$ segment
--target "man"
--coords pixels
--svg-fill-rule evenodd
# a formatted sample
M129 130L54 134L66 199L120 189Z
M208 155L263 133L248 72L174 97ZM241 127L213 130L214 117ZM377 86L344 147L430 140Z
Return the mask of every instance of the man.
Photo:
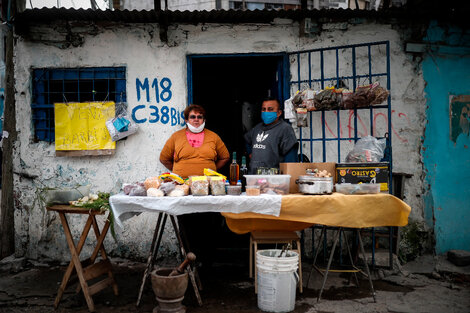
M297 149L298 145L296 136L292 127L281 119L282 112L278 100L271 98L263 100L261 111L262 122L245 134L245 140L247 144L247 148L251 158L250 165L250 174L256 174L258 167L275 168L279 168L279 162L297 162Z

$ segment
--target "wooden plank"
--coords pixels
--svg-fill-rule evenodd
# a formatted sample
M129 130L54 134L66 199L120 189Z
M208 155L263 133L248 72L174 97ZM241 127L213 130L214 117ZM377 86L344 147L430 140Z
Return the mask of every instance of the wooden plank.
M90 295L93 295L109 286L111 286L114 282L112 278L108 277L100 281L89 287L88 286L88 291Z
M71 157L90 156L103 156L114 155L115 153L115 149L103 149L99 150L57 150L55 154L58 157Z
M67 287L67 285L73 272L74 266L73 259L69 264L69 265L64 275L55 300L54 305L56 309ZM89 217L85 225L77 245L76 251L79 256L80 254L85 242L92 223L92 219L93 218ZM62 224L65 232L67 228L68 230L68 225L66 221L66 218L64 214L59 213L61 218ZM63 219L62 217L63 214ZM72 241L73 243L73 238Z
M266 241L275 241L277 240L279 242L283 241L287 241L298 240L299 236L294 232L289 231L269 232L257 231L259 232L252 232L251 234L254 240L261 241L259 240Z
M83 269L80 262L79 258L79 254L76 249L70 229L64 213L60 212L59 214L62 224L64 228L64 231L70 251L72 255L72 261L76 270L80 283L82 287L83 293L89 309L92 312L94 312L94 303L89 292L87 283L83 275Z
M96 210L92 210L88 208L78 207L73 206L69 205L52 205L54 206L46 207L47 210L51 211L55 211L63 213L82 214L87 214L91 213L93 215L102 215L106 213L101 211Z
M9 134L8 137L4 135L2 141L2 150L3 156L1 164L2 168L1 187L0 222L0 259L9 256L15 252L15 227L14 218L15 204L13 176L13 148L17 139L16 120L15 90L14 71L13 53L14 45L13 32L12 28L6 27L7 33L6 42L6 61L5 80L6 84L4 110L3 127L3 132ZM11 2L12 15L16 8L16 2Z
M87 281L105 274L112 269L111 263L110 263L109 259L107 259L91 265L85 268L84 269L84 276Z

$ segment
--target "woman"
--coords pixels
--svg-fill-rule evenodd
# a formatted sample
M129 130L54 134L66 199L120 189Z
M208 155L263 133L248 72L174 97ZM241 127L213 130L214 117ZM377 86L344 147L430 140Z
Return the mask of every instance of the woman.
M171 171L185 178L194 175L203 175L204 168L208 168L214 170L218 170L229 162L230 156L226 146L217 134L205 128L205 112L204 108L198 105L190 105L184 111L184 116L186 124L186 128L175 132L168 140L161 151L160 158L160 162Z
M161 151L160 158L160 162L171 171L185 178L194 175L203 175L204 168L209 168L213 170L218 170L224 166L229 160L230 156L226 146L217 134L205 128L205 109L198 105L190 105L184 111L184 116L186 124L186 128L175 132L168 140ZM198 260L200 270L208 266L201 267L202 263L206 265L212 262L214 255L214 251L207 242L213 241L213 237L222 218L219 214L207 213L199 213L197 214L188 214L179 216L178 221L185 240L190 245L187 249L196 253Z

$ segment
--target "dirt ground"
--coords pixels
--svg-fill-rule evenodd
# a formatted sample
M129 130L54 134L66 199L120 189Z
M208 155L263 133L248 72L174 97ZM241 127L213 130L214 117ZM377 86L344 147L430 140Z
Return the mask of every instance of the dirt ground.
M300 294L297 289L296 303L294 312L355 312L470 312L470 276L464 274L440 273L435 272L422 274L403 271L398 273L375 272L374 285L378 302L373 301L367 280L361 279L359 288L352 284L347 286L347 277L343 274L330 274L321 301L317 303L316 299L321 285L321 276L315 272L307 283L311 267L308 262L303 262L304 293ZM201 273L203 306L198 306L192 287L188 287L183 303L189 312L261 312L258 308L252 280L248 278L248 269L246 265L224 264L215 265ZM66 266L43 266L25 267L18 273L9 272L0 274L0 312L54 312L53 305L55 296ZM135 306L136 299L145 264L125 261L118 261L113 264L120 295L115 297L110 287L93 296L97 312L152 312L157 303L150 285L146 286L140 307ZM68 288L56 312L88 312L87 305L81 293L75 294L75 285Z

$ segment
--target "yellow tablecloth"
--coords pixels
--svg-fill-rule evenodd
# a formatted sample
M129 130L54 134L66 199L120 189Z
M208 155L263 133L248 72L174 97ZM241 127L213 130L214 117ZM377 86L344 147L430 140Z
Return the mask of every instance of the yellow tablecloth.
M329 195L309 195L295 194L283 196L280 216L278 217L254 213L222 213L231 231L240 234L247 233L252 231L289 230L295 231L304 229L316 224L356 228L387 226L405 226L408 222L408 218L411 208L404 202L393 195L387 194L347 195L335 193Z

